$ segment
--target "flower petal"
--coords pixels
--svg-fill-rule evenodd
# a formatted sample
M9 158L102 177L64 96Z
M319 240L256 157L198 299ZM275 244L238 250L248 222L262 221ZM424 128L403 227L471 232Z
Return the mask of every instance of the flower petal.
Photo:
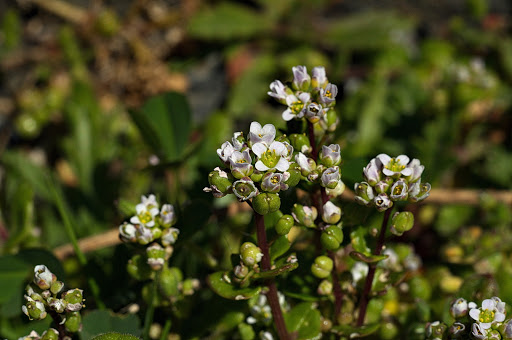
M389 155L385 154L379 154L376 158L381 161L383 165L387 165L391 159L391 157Z
M267 151L267 146L263 143L260 142L255 144L252 147L252 151L259 157L260 157L264 154L263 153Z
M402 164L402 165L406 165L408 164L410 159L409 158L408 156L404 155L400 155L396 157L396 160Z
M494 310L496 306L496 302L494 300L490 299L485 299L482 303L482 309L486 310L490 310L492 311Z
M295 116L290 109L286 109L282 114L282 118L286 121L289 121L296 117Z
M479 309L474 308L469 311L469 313L470 317L477 321L479 321L479 317L481 312L480 311Z
M255 165L255 168L260 171L265 171L269 170L269 166L268 168L261 160L258 160Z
M282 172L283 172L289 169L289 162L283 157L282 156L276 165L276 169Z

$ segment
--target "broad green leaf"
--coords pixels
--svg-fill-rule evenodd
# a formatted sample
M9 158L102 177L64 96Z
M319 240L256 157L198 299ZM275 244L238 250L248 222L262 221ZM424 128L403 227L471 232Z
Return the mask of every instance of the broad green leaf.
M284 315L285 322L287 330L291 333L297 333L297 339L308 339L317 338L321 331L321 317L320 312L316 308L314 303L305 302L297 305L290 311Z
M298 267L298 263L296 262L294 263L289 263L272 270L259 272L260 273L255 273L253 276L254 279L266 279L271 278L290 271L294 270Z
M227 312L218 323L215 329L215 333L221 334L231 330L241 323L242 323L245 317L245 314L241 312L233 311L231 312Z
M355 251L365 254L371 254L371 251L369 247L367 247L366 241L365 239L366 231L364 227L358 227L358 228L351 232L350 237L351 235L351 244Z
M139 338L132 335L113 332L108 332L110 333L101 334L91 339L93 340L139 340Z
M107 310L96 310L83 315L83 326L82 331L80 334L81 339L85 340L90 339L99 334L103 336L112 334L115 335L120 336L123 334L115 333L102 334L107 332L116 332L140 335L140 322L137 316L132 314L124 316L117 315ZM111 338L114 339L126 339L124 338ZM129 340L133 338L125 338ZM104 339L110 339L109 337Z
M332 332L333 332L339 335L345 336L351 339L356 338L360 338L368 336L373 334L380 328L380 323L375 324L371 324L358 327L353 327L349 325L342 325L336 326L332 328Z
M222 2L214 8L205 8L193 16L190 21L188 27L188 31L191 36L196 38L216 40L228 40L240 38L248 38L261 33L267 30L269 24L261 14L250 8L233 2Z
M0 290L3 294L0 294L0 305L8 301L16 294L22 294L23 285L28 276L31 271L31 269L29 265L13 255L7 255L9 256L0 257Z
M243 300L248 299L256 295L261 291L261 287L249 287L245 288L235 287L236 283L231 284L224 279L225 273L221 271L212 274L208 276L207 281L212 290L219 295L223 297L228 299L239 300Z
M270 254L271 260L274 260L279 257L286 253L290 248L291 244L289 240L288 239L287 235L284 235L279 237L274 241L270 247Z
M191 127L191 113L190 108L186 99L183 95L175 92L171 92L153 97L148 100L139 111L130 111L130 115L139 129L143 138L153 148L155 153L162 157L162 161L172 162L180 160L188 143L188 139Z
M362 253L355 251L351 251L350 255L353 259L367 263L376 263L385 259L389 256L387 255L366 255Z

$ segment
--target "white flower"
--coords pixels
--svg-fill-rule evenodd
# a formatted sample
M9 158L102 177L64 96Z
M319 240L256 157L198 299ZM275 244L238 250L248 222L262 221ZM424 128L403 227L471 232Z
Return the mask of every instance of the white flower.
M250 130L248 138L251 146L257 143L263 143L268 146L274 141L276 133L276 129L274 125L270 124L267 124L262 127L260 123L256 122L252 122L250 126Z
M323 66L319 66L321 67L314 67L312 71L312 83L315 88L321 88L328 82L325 69Z
M482 327L481 324L477 323L473 323L472 328L472 334L475 338L480 339L487 339L487 330Z
M314 160L310 159L305 155L301 152L299 152L295 157L296 162L301 168L302 175L306 176L314 170Z
M225 141L221 146L221 148L217 149L217 153L220 158L224 163L228 163L229 161L230 156L232 155L235 150L235 149L232 144L228 141Z
M155 226L155 222L154 218L159 214L159 210L155 200L154 195L150 195L149 198L142 196L142 203L136 205L136 215L130 218L130 222L134 224L138 224L147 227L151 227Z
M423 172L424 168L425 167L419 163L421 162L417 159L413 159L407 166L407 168L411 168L413 170L412 171L411 175L406 178L409 183L412 183L417 181L421 176Z
M366 182L373 186L378 182L380 181L381 176L381 172L380 172L382 165L382 164L378 158L373 158L367 166L363 168L363 173L366 179Z
M233 176L240 179L244 177L249 176L253 173L252 159L250 156L249 150L245 149L243 152L235 151L233 153L229 159L230 164L230 168Z
M34 269L34 282L40 289L44 290L49 289L53 281L56 281L56 276L44 265L36 265Z
M344 191L346 187L343 181L340 179L338 182L338 183L334 189L325 188L326 192L327 195L331 197L336 197L342 194Z
M414 169L407 167L409 161L409 157L405 155L400 155L396 158L392 158L386 154L378 154L377 159L382 163L383 167L382 171L384 175L391 177L399 177L400 175L407 176L405 177L412 175Z
M174 244L176 241L180 230L176 228L167 228L169 229L165 229L162 233L161 240L162 238L162 243L164 246L168 246Z
M487 299L482 302L482 307L477 309L478 308L472 308L469 312L470 317L477 321L482 329L486 330L489 329L494 322L503 322L505 319L505 315L504 304L498 297L494 297L491 299Z
M264 143L257 143L252 146L252 150L259 158L255 165L256 169L260 171L265 171L273 169L283 172L289 169L289 162L286 158L288 154L288 150L284 144L280 142L275 141L267 147Z
M320 95L320 102L325 105L328 106L334 102L338 92L337 86L333 84L329 83L326 87L325 89L321 88L319 93Z
M120 238L125 242L134 242L136 239L136 228L133 224L126 222L123 223L123 224L119 226L119 230Z
M160 214L161 222L163 226L172 226L176 221L176 217L175 213L174 208L171 204L164 204L161 209Z
M353 280L354 285L363 278L367 276L369 269L368 264L361 262L357 261L354 265L351 270L351 272Z
M235 132L232 138L233 148L238 151L241 151L244 145L244 141L243 134L242 132Z
M277 99L280 103L285 103L286 97L288 94L287 87L280 82L282 81L276 80L270 84L270 90L272 91L267 92L268 95L273 97Z
M342 213L341 208L337 206L333 203L329 201L324 204L322 218L325 223L330 224L336 224L340 219Z
M311 79L308 73L307 72L307 68L304 66L296 66L291 68L294 76L293 85L295 89L304 91L308 89L310 84Z
M282 113L282 117L286 122L294 118L303 118L306 110L307 105L310 100L310 94L307 92L301 92L296 95L291 94L286 97L286 103L289 107Z

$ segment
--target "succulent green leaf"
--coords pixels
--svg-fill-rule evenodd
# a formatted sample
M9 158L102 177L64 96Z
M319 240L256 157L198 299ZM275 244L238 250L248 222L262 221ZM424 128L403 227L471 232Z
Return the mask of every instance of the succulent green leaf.
M335 333L342 336L345 336L351 339L357 338L361 338L366 337L375 333L380 327L380 323L374 323L376 324L371 324L358 327L353 327L349 325L341 325L333 327L332 330Z
M287 330L291 333L297 333L297 339L309 339L318 337L321 331L321 316L319 311L315 307L313 303L305 302L297 305L289 312L284 315L285 322Z
M108 332L110 333L101 334L91 339L94 340L137 340L140 339L132 335L127 334L123 334L115 332Z
M272 270L256 273L253 276L254 279L266 279L271 278L290 271L294 270L298 267L298 263L296 262L294 263L289 263Z
M290 248L291 244L286 235L284 235L279 237L274 241L270 247L270 254L271 260L274 260L279 257L286 253Z
M214 292L223 297L228 299L239 300L243 300L248 299L256 295L261 291L261 287L253 287L241 288L227 282L224 277L226 272L220 271L208 276L207 281L210 287Z

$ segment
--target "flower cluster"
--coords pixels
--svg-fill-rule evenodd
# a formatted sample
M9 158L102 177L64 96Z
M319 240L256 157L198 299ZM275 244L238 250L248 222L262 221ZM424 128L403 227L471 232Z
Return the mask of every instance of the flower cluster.
M270 123L263 126L257 122L252 122L246 139L242 132L235 133L231 141L226 141L216 152L225 166L224 170L218 167L209 174L209 186L203 190L211 193L218 198L233 193L239 201L247 201L252 199L254 209L261 214L276 211L280 205L279 192L297 184L300 179L300 175L296 165L292 160L294 149L284 134L276 139L276 127Z
M125 222L119 226L119 232L121 240L128 243L137 243L143 245L150 245L146 248L147 256L147 262L153 270L159 270L172 253L172 246L176 241L179 233L179 229L173 227L176 222L176 216L174 208L171 204L164 204L160 207L154 195L152 194L147 197L142 195L141 202L135 206L136 214L129 219L129 222Z
M312 76L309 75L305 66L296 66L291 69L294 77L292 82L289 87L278 80L276 80L270 84L270 90L268 94L287 107L282 114L282 118L287 121L306 118L309 122L314 123L319 122L324 130L333 131L336 129L338 122L337 116L333 108L336 102L336 96L338 92L337 86L328 82L326 75L325 67L314 67L312 71Z
M378 211L383 211L393 207L393 202L407 200L415 202L425 199L429 195L431 187L429 183L422 183L421 178L424 167L418 159L409 160L409 156L403 155L393 158L385 154L379 154L377 157L373 158L367 166L362 170L366 181L355 184L354 188L356 195L355 199L358 203L368 206L375 206Z
M40 320L45 319L48 314L52 314L55 322L60 325L64 324L64 328L59 330L71 333L75 333L81 329L81 319L80 310L84 307L83 302L83 290L76 288L62 292L65 284L61 281L58 281L56 275L51 272L45 265L37 265L34 269L34 275L33 282L36 286L28 285L24 297L26 302L22 307L22 311L31 320ZM50 328L39 337L35 331L28 336L31 339L42 339L44 340L61 338L58 331L54 328Z
M474 302L467 302L464 298L459 298L452 302L450 309L450 313L455 321L450 327L438 321L427 324L426 335L428 339L444 339L448 334L450 338L469 338L469 336L475 339L512 339L512 320L506 320L506 304L497 297L483 300L480 307Z

